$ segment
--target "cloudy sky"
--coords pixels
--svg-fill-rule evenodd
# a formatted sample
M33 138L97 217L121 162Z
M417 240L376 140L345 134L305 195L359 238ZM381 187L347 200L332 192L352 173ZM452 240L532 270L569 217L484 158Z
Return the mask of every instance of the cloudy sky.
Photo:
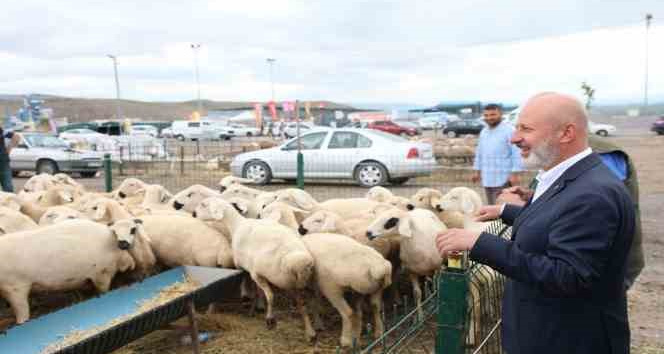
M114 97L113 65L107 54L118 56L122 98L159 101L195 99L194 53L189 44L200 43L199 60L202 97L217 100L268 100L270 96L270 76L266 58L273 57L276 99L325 99L343 102L404 102L427 105L443 100L472 99L518 103L536 91L555 90L579 95L582 80L595 87L598 103L642 101L645 71L645 14L649 12L655 16L650 32L650 101L664 101L664 0L478 0L328 1L262 0L221 1L125 0L45 1L25 0L3 4L4 15L0 25L0 93L21 94L34 92L83 97Z

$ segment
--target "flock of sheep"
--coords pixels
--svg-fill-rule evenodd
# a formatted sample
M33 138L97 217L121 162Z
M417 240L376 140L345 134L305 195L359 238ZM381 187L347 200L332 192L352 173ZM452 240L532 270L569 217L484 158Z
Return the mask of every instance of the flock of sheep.
M320 324L319 301L324 297L339 313L342 320L341 347L350 346L354 338L359 338L363 326L362 315L367 299L373 316L374 335L379 337L384 331L381 313L384 290L395 291L400 272L408 274L416 304L422 304L420 278L431 276L446 264L436 250L435 236L449 227L483 229L486 225L473 220L472 216L481 206L481 199L475 191L464 187L453 188L445 194L435 189L423 188L410 198L393 195L387 188L374 187L362 198L331 199L319 202L302 189L288 188L270 192L248 186L251 181L230 176L222 178L217 189L193 185L173 195L162 186L147 184L135 178L127 178L111 193L90 192L68 176L40 174L32 177L18 194L0 192L0 295L8 301L19 325L30 318L29 295L34 292L72 290L80 288L90 281L100 293L108 291L113 278L120 273L132 280L140 280L162 266L169 267L188 265L243 269L249 276L241 287L247 297L254 292L266 302L265 318L268 329L277 325L273 310L274 288L284 291L293 299L303 319L306 337L313 342ZM304 290L313 291L318 295L305 301Z

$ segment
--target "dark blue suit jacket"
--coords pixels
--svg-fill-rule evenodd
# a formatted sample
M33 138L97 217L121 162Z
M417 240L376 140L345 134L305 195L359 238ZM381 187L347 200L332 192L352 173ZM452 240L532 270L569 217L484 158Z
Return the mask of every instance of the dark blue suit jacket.
M483 232L470 253L471 259L490 266L508 277L503 300L502 342L507 354L629 353L630 340L625 289L623 283L627 255L632 241L635 219L633 204L625 187L601 161L597 154L591 154L572 166L542 195L534 203L519 207L507 205L501 217L505 223L513 226L511 242Z

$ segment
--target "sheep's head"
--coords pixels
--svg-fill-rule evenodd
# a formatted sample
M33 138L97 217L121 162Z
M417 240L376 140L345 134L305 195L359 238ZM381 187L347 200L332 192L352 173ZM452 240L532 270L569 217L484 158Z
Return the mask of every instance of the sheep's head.
M297 213L303 215L309 214L304 210L296 208L284 203L280 202L274 202L269 205L259 212L258 218L261 219L272 220L290 228L294 229L298 229L297 219L295 214Z
M105 198L96 198L98 199L93 199L87 202L83 208L83 214L88 217L92 220L97 221L103 220L106 216L109 208L109 204L113 202L112 200Z
M384 187L380 186L375 186L371 188L370 188L365 197L368 199L379 202L386 202L394 195L389 190Z
M223 193L226 189L232 185L237 184L249 183L253 183L253 180L249 179L232 176L227 176L222 178L218 184L220 193Z
M113 233L117 241L118 248L125 250L129 250L134 244L135 239L138 233L142 231L142 221L139 219L124 219L114 222L108 224L109 228Z
M411 198L411 202L413 203L414 207L421 208L429 209L433 207L435 202L436 204L443 194L439 191L431 188L422 188L415 193Z
M126 178L121 184L116 191L117 196L122 199L135 195L146 185L144 182L136 178Z
M414 203L409 199L404 197L396 196L394 196L385 202L399 209L409 211L414 209L415 207Z
M146 233L141 219L122 219L110 224L109 228L113 233L117 241L118 248L129 252L143 272L147 272L152 267L156 264L156 258L152 250L150 237Z
M220 221L232 211L233 211L235 207L227 201L217 197L213 197L204 199L195 209L193 213L194 217L195 217L204 221L214 220L215 221Z
M173 201L172 206L177 210L183 210L189 212L193 212L198 204L203 200L209 197L213 196L209 189L204 186L196 184L189 187L181 191L174 195L172 199Z
M50 174L42 173L43 174L36 175L32 177L24 184L23 189L26 192L33 192L44 191L51 187L56 186L56 181L54 177Z
M39 225L50 225L59 223L66 220L77 219L81 218L81 213L78 211L67 207L57 206L46 209L47 210L42 216L39 221Z
M157 184L147 185L137 191L137 195L141 193L145 195L144 201L147 201L153 203L164 204L168 202L173 196L166 188L162 186Z
M277 200L278 195L276 193L272 192L265 192L258 196L254 201L255 208L258 213L259 213L269 205Z
M382 236L399 235L405 237L412 237L412 232L411 219L408 213L402 210L393 208L380 213L375 219L367 228L366 236L372 241L374 238Z
M338 232L343 221L339 215L333 212L322 210L315 212L301 222L298 228L298 232L302 235L306 235L308 233L324 233L328 232L331 233Z
M471 214L475 212L478 207L477 202L473 196L474 191L464 188L457 187L452 189L440 199L439 203L434 207L439 211L455 211L467 214Z
M235 183L237 184L232 184L225 189L221 196L226 199L235 197L247 199L253 199L259 196L261 192L251 188Z
M298 208L306 210L313 210L317 203L315 199L306 192L301 190L293 189L287 189L282 191L278 191L277 193L276 201L282 202L292 206Z

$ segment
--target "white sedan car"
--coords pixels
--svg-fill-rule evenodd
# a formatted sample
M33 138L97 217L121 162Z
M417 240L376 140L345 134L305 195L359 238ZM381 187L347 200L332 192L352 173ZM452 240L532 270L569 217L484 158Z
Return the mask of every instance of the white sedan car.
M347 128L334 129L326 128L313 128L302 134L299 141L304 160L304 175L306 179L354 179L362 186L370 187L387 183L402 184L412 177L430 175L436 164L431 144L413 142L394 135L374 130ZM298 139L294 138L277 147L240 154L233 159L230 165L232 175L253 179L256 184L268 184L274 178L292 180L297 178L297 157Z
M235 136L249 136L247 137L255 136L259 136L260 134L260 129L257 128L239 124L231 124L227 127L231 130L232 130Z
M590 133L605 137L616 133L617 129L615 126L609 124L599 123L594 122L590 121L589 124Z

